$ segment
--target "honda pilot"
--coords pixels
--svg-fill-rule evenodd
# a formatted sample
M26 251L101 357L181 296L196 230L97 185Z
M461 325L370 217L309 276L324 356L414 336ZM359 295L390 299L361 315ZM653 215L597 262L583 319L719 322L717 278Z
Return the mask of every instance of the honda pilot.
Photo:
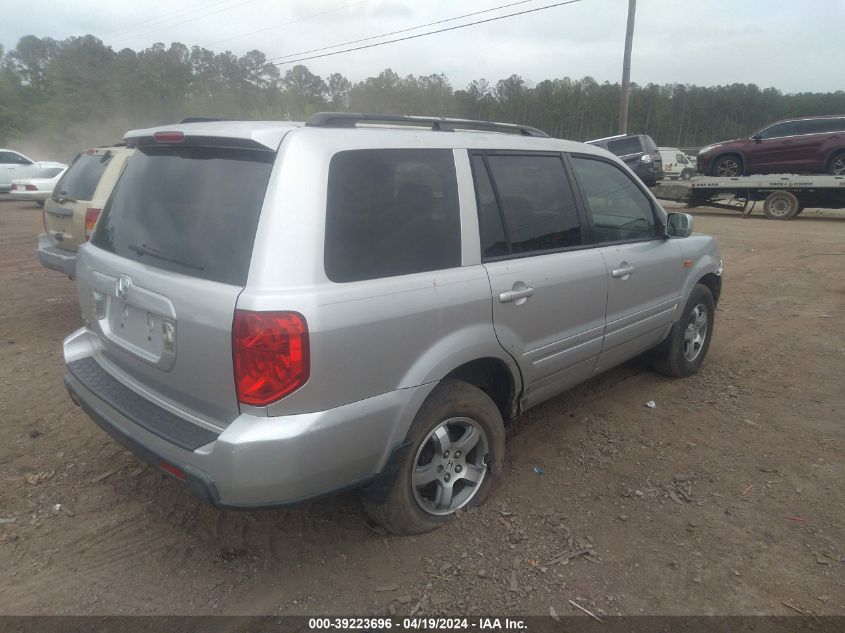
M80 247L77 272L83 327L65 339L66 385L74 402L117 441L216 507L246 509L291 504L341 490L360 489L370 518L397 534L427 532L449 521L458 510L481 502L504 469L505 423L522 412L637 355L649 353L660 373L685 378L698 370L711 343L723 268L714 238L692 234L691 216L665 212L636 176L615 155L590 145L553 139L532 127L437 118L321 113L306 122L202 121L128 132L125 140L136 150L88 241Z

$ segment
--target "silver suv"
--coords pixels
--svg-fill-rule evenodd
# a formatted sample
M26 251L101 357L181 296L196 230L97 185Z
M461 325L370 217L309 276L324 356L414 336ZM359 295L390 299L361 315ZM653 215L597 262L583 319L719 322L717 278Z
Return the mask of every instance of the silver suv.
M66 383L72 398L111 436L215 506L249 508L289 504L344 489L361 488L369 516L395 533L421 533L449 521L457 509L481 502L503 465L504 421L640 353L652 353L658 371L681 378L697 371L711 342L722 267L714 238L692 234L692 217L668 213L618 158L594 146L554 139L531 127L444 119L322 113L305 122L203 121L128 132L125 140L137 149L106 206L89 242L81 246L76 274L84 327L65 339Z

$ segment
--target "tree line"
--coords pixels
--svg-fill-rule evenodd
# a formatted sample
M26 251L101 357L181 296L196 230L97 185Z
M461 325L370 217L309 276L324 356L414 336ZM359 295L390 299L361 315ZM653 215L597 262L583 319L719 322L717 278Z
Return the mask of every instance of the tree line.
M57 40L28 35L21 38L14 49L5 52L0 45L0 146L25 138L38 138L41 146L82 148L91 144L113 142L127 129L172 122L187 116L215 116L227 118L302 120L321 110L433 115L492 120L533 125L555 137L583 140L617 134L620 83L599 82L591 77L547 79L534 83L516 74L494 82L481 78L471 81L466 87L455 89L444 74L400 76L390 68L356 83L336 72L323 78L300 64L282 70L257 49L241 56L178 43L157 43L139 52L128 48L116 51L92 35ZM747 134L772 121L793 116L845 113L845 92L784 94L773 87L762 89L752 83L708 87L685 84L631 84L628 131L649 133L659 145L694 147Z

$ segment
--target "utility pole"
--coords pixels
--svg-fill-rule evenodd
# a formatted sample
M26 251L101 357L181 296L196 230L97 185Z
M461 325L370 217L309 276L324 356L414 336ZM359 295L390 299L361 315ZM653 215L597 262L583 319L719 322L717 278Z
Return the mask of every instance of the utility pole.
M628 109L630 86L630 75L631 55L634 27L636 7L636 0L629 0L627 27L623 63L623 72L619 118L619 130L621 134L627 134Z

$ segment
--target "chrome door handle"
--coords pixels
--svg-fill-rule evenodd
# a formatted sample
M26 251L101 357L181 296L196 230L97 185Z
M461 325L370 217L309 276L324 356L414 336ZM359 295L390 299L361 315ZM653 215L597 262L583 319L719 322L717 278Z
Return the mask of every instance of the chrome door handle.
M635 270L633 266L626 266L619 268L612 270L612 277L617 278L624 278L632 274Z
M499 301L503 303L512 302L530 297L534 294L534 287L528 286L519 290L511 290L500 293L499 297Z

